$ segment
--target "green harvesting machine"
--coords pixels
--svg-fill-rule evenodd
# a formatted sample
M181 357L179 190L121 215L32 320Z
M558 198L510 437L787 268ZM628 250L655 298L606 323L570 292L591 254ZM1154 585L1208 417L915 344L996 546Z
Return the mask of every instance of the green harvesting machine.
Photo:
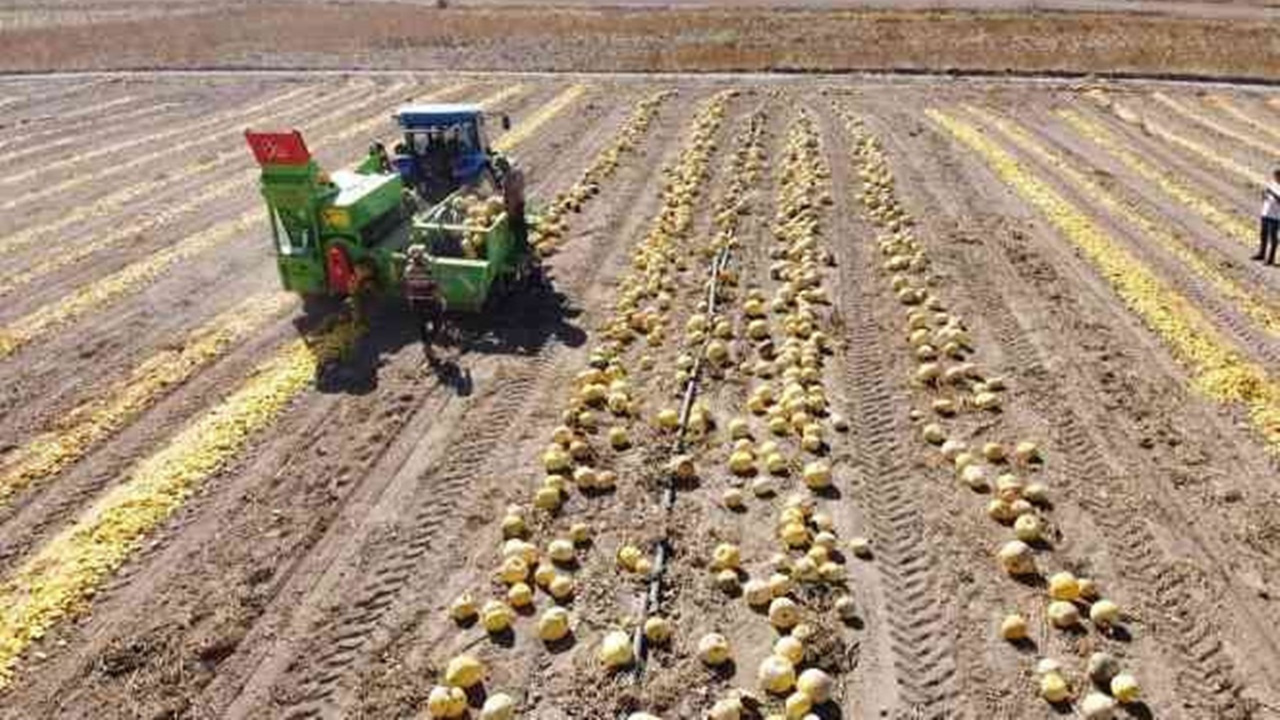
M261 193L266 202L282 285L311 304L322 299L372 295L421 301L422 282L405 291L409 275L429 277L426 287L440 310L480 313L493 300L525 287L540 274L536 254L527 243L531 218L526 214L522 172L488 147L483 113L473 105L423 105L401 108L395 115L403 136L391 156L381 144L373 143L367 157L354 169L326 173L316 163L299 132L246 132L246 139L261 169Z

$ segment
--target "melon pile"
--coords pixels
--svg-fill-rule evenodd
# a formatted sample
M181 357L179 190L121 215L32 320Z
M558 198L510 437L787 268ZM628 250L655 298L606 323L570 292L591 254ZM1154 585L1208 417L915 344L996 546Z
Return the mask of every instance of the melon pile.
M494 224L505 211L505 203L501 197L494 195L485 197L472 193L462 193L451 200L451 209L456 216L462 218L461 223L464 229L461 244L463 256L468 259L485 259L487 251L487 237Z

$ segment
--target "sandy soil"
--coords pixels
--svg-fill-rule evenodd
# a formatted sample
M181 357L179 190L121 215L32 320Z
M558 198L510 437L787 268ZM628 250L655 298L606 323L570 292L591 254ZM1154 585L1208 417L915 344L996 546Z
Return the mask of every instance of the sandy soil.
M741 547L741 581L773 573L777 519L792 495L810 499L829 517L845 582L798 583L790 594L813 629L802 662L835 678L835 702L818 708L819 718L1055 718L1079 706L1041 701L1033 669L1042 656L1060 660L1079 700L1089 654L1106 650L1139 679L1144 693L1121 717L1280 718L1280 494L1275 442L1241 402L1217 400L1198 389L1196 368L1112 286L1114 281L989 161L925 112L932 109L975 127L1203 319L1207 334L1274 383L1280 362L1280 271L1249 262L1253 239L1221 228L1252 227L1256 190L1194 150L1142 129L1121 105L1252 171L1267 165L1246 141L1280 120L1280 96L1255 90L1001 82L639 79L589 78L584 93L513 148L541 205L567 190L615 140L642 100L674 88L610 175L569 214L561 250L547 258L550 288L491 317L461 322L459 340L426 356L401 314L383 307L371 331L291 397L285 409L125 554L125 561L24 651L0 700L1 717L425 717L426 698L453 654L472 652L489 668L483 692L512 694L524 718L607 718L642 709L665 718L698 718L734 688L755 692L762 715L782 704L756 689L756 668L778 635L765 616L717 583L709 559L718 543ZM28 565L186 427L208 414L316 321L279 296L264 222L258 217L251 162L237 133L243 125L300 127L327 166L341 166L386 130L388 109L411 96L493 101L518 127L577 80L430 77L5 80L3 144L28 155L6 161L3 201L18 203L0 224L11 273L40 272L0 304L0 338L24 340L0 357L0 597L16 606L15 574L37 579L58 569ZM571 491L555 515L528 509L545 472L539 459L572 398L576 380L604 345L616 310L657 236L664 239L665 343L622 348L636 414L605 417L630 432L631 449L613 450L603 431L580 430L597 466L619 475L611 493ZM828 303L815 305L813 324L832 339L813 376L827 398L821 447L804 449L795 433L776 437L745 408L772 349L747 338L749 292L778 293L779 235L811 234ZM892 232L862 202L867 180L866 136L877 138L927 264L909 274L965 323L973 347L964 358L1006 383L999 410L935 418L933 400L965 392L915 382L918 366L880 242ZM553 601L541 591L507 636L453 623L446 610L461 593L497 598L505 508L525 506L530 540L542 546L584 521L594 536L561 571L575 579L570 640L544 645L533 628ZM988 462L1048 486L1040 584L1007 578L992 557L1013 532L985 514L991 496L969 490L921 428L935 421L968 443L1038 441L1043 463ZM675 439L654 426L658 410L680 407L687 325L708 297L709 265L726 233L734 237L713 310L731 328L733 364L701 368L696 397L714 424L684 440L698 477L676 484L673 508L662 506ZM1044 577L1064 569L1092 580L1125 611L1122 628L1053 629L1045 620ZM731 418L746 417L756 442L773 438L792 465L769 497L729 470ZM673 622L674 640L648 648L644 672L605 673L594 658L601 636L656 614ZM56 469L9 489L24 454L44 439L70 437L96 407L115 414ZM672 550L653 606L645 577L617 568L618 548L665 543ZM713 630L728 637L734 663L712 670L697 660L698 637ZM98 132L98 157L48 131L49 117ZM1072 113L1114 135L1147 169L1080 132ZM819 458L833 468L833 488L811 494L798 471ZM1030 639L1010 645L996 629L1015 610L1031 620ZM133 279L73 313L67 299L121 276ZM130 275L172 247L195 247L178 262ZM723 506L729 488L748 490L742 511ZM195 355L217 329L231 333L207 355ZM210 118L234 132L185 133ZM17 633L15 616L0 608L0 633ZM858 558L847 542L868 537L872 554ZM679 190L675 169L695 179L696 193ZM189 244L211 229L226 228L210 246ZM834 607L845 594L857 611L843 619ZM1187 111L1172 114L1154 94L1170 96ZM59 185L57 200L22 201Z

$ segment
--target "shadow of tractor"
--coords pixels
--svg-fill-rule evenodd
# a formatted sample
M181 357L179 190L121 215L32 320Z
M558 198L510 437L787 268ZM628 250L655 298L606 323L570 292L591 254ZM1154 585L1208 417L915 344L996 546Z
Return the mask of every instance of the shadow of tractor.
M378 388L380 370L389 358L415 345L421 347L426 369L443 385L459 396L469 396L473 390L469 364L479 357L493 355L535 356L554 343L576 348L586 342L586 333L572 321L582 312L548 282L533 284L526 290L497 299L480 314L449 313L443 327L425 342L416 317L395 300L376 301L368 310L368 328L347 351L318 368L316 386L320 392L338 394L366 394ZM304 316L296 324L315 326L316 320Z

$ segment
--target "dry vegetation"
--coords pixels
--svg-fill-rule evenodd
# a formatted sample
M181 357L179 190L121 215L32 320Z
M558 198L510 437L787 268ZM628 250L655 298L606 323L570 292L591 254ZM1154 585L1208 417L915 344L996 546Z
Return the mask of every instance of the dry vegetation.
M1120 73L1280 79L1280 38L1269 21L1232 21L1128 15L806 10L793 11L694 9L663 11L532 7L435 9L421 5L366 3L351 5L265 2L163 16L142 9L137 16L39 27L12 25L0 35L0 69L12 71L174 67L341 67L602 71L842 71L868 69L922 71Z

